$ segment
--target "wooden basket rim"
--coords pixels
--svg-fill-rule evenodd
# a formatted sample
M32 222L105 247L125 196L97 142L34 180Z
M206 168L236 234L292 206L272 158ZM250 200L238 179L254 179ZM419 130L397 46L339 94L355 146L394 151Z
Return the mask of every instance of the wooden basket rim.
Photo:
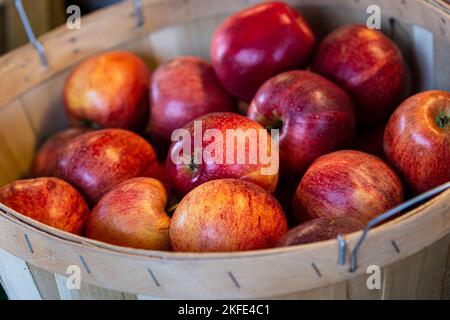
M336 239L332 239L328 240L293 246L244 251L222 252L205 252L201 253L191 252L179 252L137 249L114 245L73 234L52 227L30 218L0 203L0 216L11 219L18 224L31 231L40 233L46 236L57 238L72 243L97 249L105 250L111 253L132 255L138 257L152 258L172 260L198 260L246 258L250 258L263 255L269 255L284 254L303 249L318 249L324 246L331 245L335 245ZM450 202L450 189L449 189L396 218L396 219L375 227L369 231L368 237L365 241L370 241L371 236L384 232L389 233L393 227L406 221L411 222L419 222L420 218L427 213L427 208L437 202ZM346 241L349 243L356 243L363 231L358 231L346 235ZM443 234L450 233L450 226L443 226Z

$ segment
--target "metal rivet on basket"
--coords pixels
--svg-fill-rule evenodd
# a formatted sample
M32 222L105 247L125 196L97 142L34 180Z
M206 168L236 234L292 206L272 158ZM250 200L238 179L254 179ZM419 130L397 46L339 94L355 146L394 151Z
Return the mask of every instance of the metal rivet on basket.
M320 271L316 265L315 263L311 263L311 265L315 271L318 276L319 277L321 277L322 276Z
M135 11L136 21L136 25L137 27L141 27L144 23L144 19L142 9L142 5L141 0L133 0Z
M397 253L400 253L400 249L399 248L394 240L392 240L391 243Z
M235 277L232 272L228 272L228 274L231 279L237 288L240 288L240 284L239 283Z
M80 255L79 257L81 262L82 262L83 265L87 273L90 273L91 272L83 256Z
M27 244L29 250L32 255L34 253L33 248L31 244L31 242L27 234L24 234L24 237Z
M364 229L362 234L356 243L351 255L351 259L349 272L355 272L357 268L357 256L360 249L370 229L384 221L389 219L397 214L418 204L435 196L440 193L450 189L450 182L448 182L443 184L417 196L395 207L376 217L369 221ZM393 241L392 244L395 248L396 244ZM399 250L398 245L397 248Z
M151 277L157 287L160 287L160 283L159 282L154 274L151 269L147 269L147 270Z
M339 246L339 256L338 261L339 265L345 265L345 254L346 244L345 239L342 235L338 235L337 238Z

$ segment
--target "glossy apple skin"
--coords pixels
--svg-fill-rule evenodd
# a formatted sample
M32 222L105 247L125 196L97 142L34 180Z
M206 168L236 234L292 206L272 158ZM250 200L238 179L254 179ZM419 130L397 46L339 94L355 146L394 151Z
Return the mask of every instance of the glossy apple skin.
M148 166L146 170L142 175L142 177L154 178L155 179L160 181L164 186L167 192L170 193L172 186L167 171L166 161L158 162L160 161L154 161Z
M413 193L418 194L450 181L450 92L433 90L420 93L413 96L404 101L396 110L389 120L384 134L384 150L388 160L401 176L407 186Z
M332 239L336 239L338 235L344 235L361 230L366 226L363 222L355 218L344 216L339 217L323 217L311 220L303 223L290 230L280 238L277 244L277 247L289 246L310 243Z
M159 66L152 75L151 88L151 103L150 132L152 140L157 144L170 145L172 132L198 117L213 112L232 112L237 110L237 102L222 86L216 75L214 70L210 64L203 59L196 57L185 56L179 57Z
M55 172L56 176L61 178L69 182L77 188L84 196L92 207L104 194L123 181L146 174L148 175L148 168L153 165L157 161L155 152L150 144L138 135L130 131L121 129L105 129L86 133L70 141L60 155Z
M287 4L279 2L270 2L257 5L244 10L226 19L216 30L212 40L211 51L212 63L219 78L227 90L240 99L249 102L262 84L270 78L281 72L299 68L307 64L315 45L315 38L309 26L300 14Z
M382 124L374 127L360 128L357 132L354 140L352 144L352 149L369 153L378 157L385 160L383 145L384 134L386 123L382 123Z
M287 222L281 207L273 196L254 184L237 179L225 179L210 181L199 186L184 197L178 206L172 218L170 229L170 235L173 251L202 252L240 251L269 248L274 246L279 239L288 229Z
M188 164L175 164L171 155L181 153L179 150L184 141L176 141L172 143L167 160L167 172L173 187L179 195L184 195L201 184L211 180L230 178L234 178L241 179L252 182L272 193L275 189L278 181L278 170L270 175L261 174L261 169L270 166L261 163L258 158L257 164L251 164L248 160L243 164L227 164L224 160L222 164L214 163L207 163L197 164L194 169ZM194 150L194 121L201 121L202 125L202 135L206 130L213 129L217 130L223 134L223 154L225 160L226 147L227 143L226 134L226 129L240 129L244 131L249 130L259 130L264 128L258 123L238 114L224 112L220 113L213 113L202 116L192 121L182 128L189 131L191 135L191 150ZM246 160L250 158L248 155L251 149L248 142L245 145ZM211 142L211 140L201 142L203 151ZM264 131L264 138L267 138L267 144L270 148L270 136ZM237 144L235 144L235 155L238 153ZM278 152L274 148L271 152Z
M341 148L347 147L353 139L356 127L354 109L350 98L342 89L323 77L312 72L296 70L283 73L276 76L267 81L258 91L250 106L247 114L248 118L256 121L267 128L280 127L280 162L282 175L299 177L316 158L322 155Z
M39 149L36 154L30 169L30 177L36 177L53 176L56 166L58 158L61 152L69 141L78 136L89 131L89 129L85 128L70 128L59 132L54 135L47 140Z
M328 35L319 45L312 66L312 70L328 78L339 85L351 95L355 104L358 125L363 126L379 124L388 118L400 101L407 96L409 90L408 81L409 72L399 49L390 39L377 30L371 30L364 26L350 25L339 28Z
M298 221L302 222L321 217L332 217L347 216L366 222L403 202L403 188L400 180L394 171L382 160L372 155L358 151L350 150L341 150L319 157L309 168L301 180L293 200L293 209Z
M149 93L150 72L144 61L132 53L125 51L111 51L94 56L80 63L70 74L65 84L64 91L64 105L71 125L76 126L90 125L95 128L121 128L136 131L142 130L148 122L149 105L148 100Z
M165 207L167 202L167 194L165 189L161 182L152 178L138 177L126 181L116 186L103 196L92 211L86 225L86 237L112 244L142 249L155 250L170 250L170 245L169 233L170 219L165 211Z
M80 235L83 233L85 223L89 214L89 210L85 201L79 192L72 186L63 180L51 177L43 177L34 179L18 180L11 183L0 188L0 202L14 210L28 217L55 228L72 233Z

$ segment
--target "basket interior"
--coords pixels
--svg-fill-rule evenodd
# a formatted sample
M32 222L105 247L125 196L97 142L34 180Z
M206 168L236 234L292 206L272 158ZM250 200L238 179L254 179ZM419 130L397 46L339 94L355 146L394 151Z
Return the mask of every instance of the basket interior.
M50 78L38 84L6 105L0 107L0 186L26 176L36 150L49 136L67 126L62 100L62 89L70 68L60 71ZM450 67L448 63L450 44L437 38L425 28L408 23L399 18L382 15L382 31L394 40L400 48L411 69L413 82L413 92L430 89L449 90ZM161 29L151 33L135 38L116 47L105 47L95 48L95 52L120 48L132 51L144 58L152 69L159 63L181 55L197 55L209 60L209 49L211 36L216 26L232 12L225 12L218 14L204 17ZM307 5L297 7L312 27L319 39L323 38L326 34L339 26L347 24L365 24L368 14L363 10L349 6L321 6Z

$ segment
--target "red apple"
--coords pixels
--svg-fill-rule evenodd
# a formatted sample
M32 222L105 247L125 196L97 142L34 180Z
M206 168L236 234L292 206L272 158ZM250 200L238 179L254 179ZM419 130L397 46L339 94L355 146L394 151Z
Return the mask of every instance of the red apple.
M139 177L128 180L116 186L103 196L92 211L86 225L86 237L112 244L142 249L157 250L170 250L170 245L169 233L170 219L165 211L165 207L167 202L167 194L164 187L160 181L150 178Z
M105 129L86 133L70 141L62 152L58 160L57 167L55 172L57 176L69 182L77 188L85 197L91 206L95 204L104 194L120 183L131 178L144 175L148 175L148 168L153 165L157 161L155 153L151 145L146 141L135 133L121 129Z
M257 5L244 10L226 19L217 29L212 39L211 52L212 62L219 78L227 90L240 99L246 101L250 101L258 89L265 81L281 72L305 66L311 56L315 43L315 38L309 26L300 14L287 4L280 2L271 2Z
M384 123L375 127L364 128L360 128L357 132L354 140L352 144L352 149L369 153L383 159L385 158L383 148L383 142L384 132L386 124Z
M407 186L416 194L424 192L437 186L450 181L450 92L436 90L420 93L409 98L399 106L391 117L386 127L384 139L384 148L386 156L390 162L403 178Z
M158 67L153 74L151 82L151 101L150 132L152 140L167 147L170 145L171 135L174 130L182 127L192 120L207 113L216 112L227 111L231 112L237 110L237 102L233 97L228 94L219 81L212 66L206 61L200 58L194 57L179 57Z
M377 124L387 119L402 98L407 95L408 87L408 72L407 67L400 51L390 39L377 30L371 30L364 26L352 25L342 27L332 32L320 43L313 63L312 70L321 74L340 85L354 98L358 125L364 126Z
M280 128L280 155L281 175L300 176L312 162L319 156L349 145L354 137L355 127L355 116L351 100L345 92L336 85L323 77L308 71L289 71L271 78L259 89L248 110L248 117L258 122L267 128Z
M57 178L47 177L41 178L22 180L18 180L0 188L0 202L21 214L58 229L80 235L83 233L84 225L88 217L89 211L88 207L84 199L76 189L66 182Z
M171 182L167 173L167 168L166 161L158 162L160 161L155 161L150 164L147 169L142 175L144 177L153 178L159 180L164 186L167 192L170 193L171 187Z
M170 235L173 251L207 252L218 251L238 251L269 248L274 246L279 239L288 229L286 219L280 206L274 197L263 189L254 184L237 179L225 179L210 181L199 186L184 197L178 206L173 216L170 228Z
M394 171L384 162L375 156L358 151L348 150L342 150L319 157L309 168L301 180L293 200L293 208L298 221L302 222L321 217L330 217L349 216L365 222L400 204L403 200L403 189L400 180Z
M238 178L255 183L270 192L275 190L278 179L278 154L276 148L271 148L271 138L265 129L256 122L238 114L223 112L225 113L213 113L202 116L187 124L183 129L190 140L180 139L172 143L167 161L168 174L174 188L180 195L184 195L199 185L211 180L229 178ZM263 142L271 156L271 163L264 163L259 155L264 149ZM196 133L200 138L198 148L201 154L198 158L201 162L194 163L196 146L195 141ZM175 158L189 156L188 162L176 163ZM243 137L240 145L234 135L226 136L233 131L239 137ZM188 144L192 154L185 154L182 148ZM210 157L208 162L206 150L212 155L220 156L216 159ZM237 161L239 153L245 157L242 161ZM209 133L220 135L222 137L208 136ZM255 139L246 138L253 134ZM215 143L218 148L213 148Z
M62 150L70 140L80 135L89 131L89 129L83 128L70 128L57 133L51 137L41 146L36 154L30 169L30 176L34 177L53 176L54 170L55 170L58 158Z
M309 243L337 238L338 235L344 235L361 230L366 226L363 222L354 218L346 216L340 216L338 217L322 217L305 222L290 230L280 238L277 244L278 247L296 245Z
M65 108L71 124L77 126L86 124L96 128L120 128L139 131L144 128L148 120L148 96L150 77L150 72L145 63L138 57L130 52L122 51L113 51L100 54L85 60L74 69L67 79L64 89L64 96Z

